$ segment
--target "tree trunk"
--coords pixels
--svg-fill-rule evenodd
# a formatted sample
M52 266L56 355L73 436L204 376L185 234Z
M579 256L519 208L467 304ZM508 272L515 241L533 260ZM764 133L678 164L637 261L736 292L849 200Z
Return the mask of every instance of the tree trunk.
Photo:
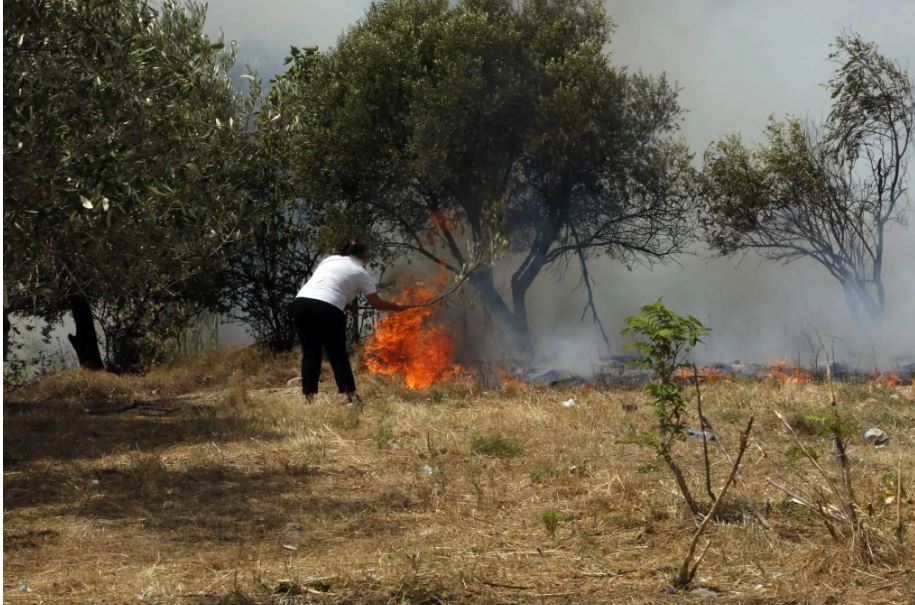
M526 303L526 294L547 262L547 252L556 235L556 228L543 233L538 236L538 241L512 276L511 281L511 291L513 314L517 323L523 327L523 339L520 343L524 350L532 350L528 329L528 319Z
M348 340L351 347L360 344L362 337L361 330L360 315L358 301L354 300L347 308L349 316L348 320L349 328Z
M843 292L847 308L848 308L855 322L859 323L862 318L862 312L860 300L851 281L846 281L842 282Z
M530 341L526 313L520 317L512 313L495 287L491 268L484 268L476 271L469 278L471 286L476 290L484 304L491 312L493 317L508 339L513 354L517 355L521 359L527 359L530 354Z
M4 363L7 360L9 347L9 337L11 329L11 322L9 319L9 315L8 308L4 306L4 318L3 316L4 325L3 358Z
M546 262L545 254L539 252L529 256L523 265L513 276L511 280L511 288L513 315L517 324L524 329L518 334L522 339L519 343L526 351L531 350L531 344L528 327L528 317L526 303L526 294Z
M526 292L519 292L512 288L512 299L513 317L516 328L515 336L517 345L521 351L528 352L532 350L532 345L529 332L528 316L527 312L525 296Z
M885 317L886 295L884 286L882 281L882 277L878 274L874 279L876 291L877 291L876 310L876 319L881 323Z
M510 279L513 324L516 350L521 353L523 358L527 358L533 349L530 337L526 301L526 294L548 261L548 252L558 235L568 210L571 190L571 181L565 173L561 178L556 194L557 201L551 209L546 224L539 229L528 253Z
M885 306L885 298L882 283L878 282L876 286L876 297L869 292L867 286L854 279L849 279L842 282L845 301L856 323L866 322L874 326L879 325L884 318Z
M68 334L68 338L76 353L81 367L96 370L104 368L101 355L90 302L82 295L75 295L70 300L70 306L75 328L75 334Z

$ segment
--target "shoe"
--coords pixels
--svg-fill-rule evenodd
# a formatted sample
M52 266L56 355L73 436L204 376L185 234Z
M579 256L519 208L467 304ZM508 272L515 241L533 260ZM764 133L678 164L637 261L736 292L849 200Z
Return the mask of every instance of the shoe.
M363 402L360 396L357 393L353 392L351 393L347 393L347 407L358 406L362 406Z

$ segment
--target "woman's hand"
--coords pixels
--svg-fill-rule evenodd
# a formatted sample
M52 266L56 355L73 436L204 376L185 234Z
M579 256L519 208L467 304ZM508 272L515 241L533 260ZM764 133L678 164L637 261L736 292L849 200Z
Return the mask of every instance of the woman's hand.
M369 303L373 308L384 311L398 312L406 310L406 307L396 303L382 299L376 292L365 297Z

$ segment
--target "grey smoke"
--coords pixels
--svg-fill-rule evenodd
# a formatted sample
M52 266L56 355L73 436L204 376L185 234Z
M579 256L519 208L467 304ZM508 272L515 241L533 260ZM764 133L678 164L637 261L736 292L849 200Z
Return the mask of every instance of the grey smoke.
M915 3L901 1L878 4L821 0L808 2L737 2L722 0L671 1L667 0L613 0L606 4L618 27L611 51L618 63L651 73L665 72L682 87L681 102L688 111L681 133L699 156L711 141L730 132L740 132L747 142L758 142L769 115L792 114L819 121L829 109L828 94L820 85L829 79L833 68L827 57L829 43L844 29L852 29L879 44L882 51L912 68L915 63L915 44L910 25L915 22ZM912 262L915 257L915 232L901 225L889 232L886 274L888 297L887 320L878 332L855 326L845 306L840 287L818 265L806 260L785 267L759 263L757 258L707 260L705 250L697 249L698 257L680 257L678 265L628 272L618 264L604 262L594 272L601 285L601 315L611 334L618 334L624 316L660 296L677 310L694 314L715 329L702 355L708 359L727 361L731 359L762 360L775 357L800 356L805 362L812 354L809 340L822 338L840 357L863 367L891 364L895 357L915 354L915 283ZM558 307L538 316L538 333L569 320ZM540 283L531 297L542 300L555 287Z
M844 29L852 29L877 42L885 53L909 65L915 64L915 2L901 0L873 3L829 0L756 2L728 0L609 0L606 7L618 27L610 50L616 63L657 75L664 72L682 87L681 102L688 111L681 133L698 155L716 138L739 131L747 142L758 142L769 115L797 115L818 121L828 112L829 98L821 84L827 81L833 68L827 58L829 43ZM699 354L708 360L759 360L798 355L805 362L812 356L811 341L822 341L842 358L865 367L890 364L895 357L915 354L915 281L912 277L912 261L915 257L915 232L898 226L889 235L886 279L888 294L887 322L878 333L854 326L837 284L813 262L801 261L785 267L760 263L753 255L743 259L713 259L701 248L669 265L629 270L614 261L596 261L592 269L598 282L598 310L613 340L611 350L617 353L622 343L618 335L625 317L659 296L678 311L694 314L713 328L713 334ZM369 4L368 0L273 0L252 11L244 0L210 0L209 27L239 42L241 63L248 62L268 78L281 64L290 44L330 47L349 24L360 17ZM546 271L531 290L533 335L540 356L551 365L585 373L606 347L592 323L577 321L585 300L582 292L571 293L579 278L573 271L560 281Z

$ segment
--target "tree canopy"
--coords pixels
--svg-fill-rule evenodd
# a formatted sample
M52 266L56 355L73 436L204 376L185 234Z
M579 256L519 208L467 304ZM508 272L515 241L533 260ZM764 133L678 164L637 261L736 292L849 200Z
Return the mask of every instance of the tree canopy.
M238 172L246 108L228 76L236 53L203 33L205 6L171 0L153 5L132 0L88 0L83 2L13 1L4 4L4 265L9 310L54 321L67 311L73 312L77 332L70 337L82 364L97 367L102 364L93 319L99 320L107 339L109 363L127 368L161 352L162 344L182 331L199 309L218 307L219 278L228 252L237 239L243 208Z
M612 25L599 2L591 0L542 1L466 0L453 5L444 0L394 0L372 6L363 19L342 36L337 47L317 60L301 98L303 169L313 176L313 196L374 218L372 226L388 246L417 254L457 274L472 270L469 281L504 328L522 345L527 341L526 292L543 269L570 259L582 263L601 253L629 263L660 259L682 248L688 237L690 154L675 135L681 113L675 89L666 79L633 74L611 64L607 51ZM498 258L514 263L508 300L502 297L491 268Z
M713 144L705 154L704 189L706 196L704 219L708 241L723 255L756 250L765 259L786 262L808 257L821 265L842 285L848 305L855 318L882 319L886 304L883 276L886 230L894 223L902 222L907 200L907 172L915 121L915 90L904 67L879 53L877 47L852 33L837 38L831 57L838 65L828 85L833 105L824 125L816 127L792 117L782 121L771 119L766 132L766 143L754 149L746 147L736 134Z
M253 117L244 144L248 146L247 162L242 168L247 209L242 244L230 259L226 275L224 297L230 309L230 316L246 324L253 337L273 350L289 350L297 340L290 312L290 306L299 287L310 275L323 252L322 210L304 197L306 176L296 171L297 142L294 133L299 120L287 107L289 98L295 96L298 80L306 78L308 62L316 50L293 48L293 55L287 59L290 69L275 80ZM253 98L261 98L261 81L248 73Z

